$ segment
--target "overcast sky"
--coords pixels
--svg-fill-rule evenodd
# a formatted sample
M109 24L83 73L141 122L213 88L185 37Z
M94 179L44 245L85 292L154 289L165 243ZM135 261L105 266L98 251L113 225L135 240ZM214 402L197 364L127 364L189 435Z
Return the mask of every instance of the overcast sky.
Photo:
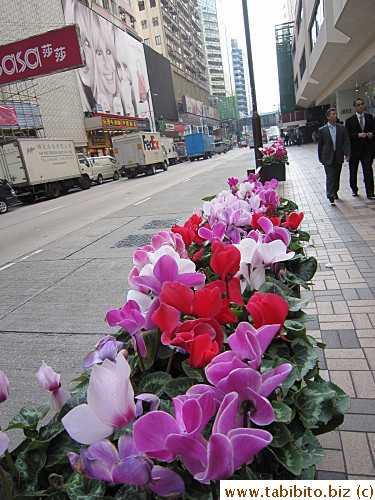
M275 111L279 104L279 94L275 37L275 25L285 22L283 17L282 0L247 0L250 23L250 30L258 112ZM247 54L242 6L242 0L217 0L218 15L221 31L221 40L225 37L222 27L225 21L229 57L231 61L231 38L237 38L239 46L244 52L244 66L248 69ZM225 68L228 62L225 44L222 45Z

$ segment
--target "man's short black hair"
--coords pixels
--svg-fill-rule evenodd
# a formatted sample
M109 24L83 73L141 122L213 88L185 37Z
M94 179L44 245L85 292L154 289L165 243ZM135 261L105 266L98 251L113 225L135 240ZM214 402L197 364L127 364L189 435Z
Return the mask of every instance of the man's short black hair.
M329 115L332 111L336 111L336 108L332 107L333 108L330 108L326 111L325 116L327 119Z
M353 103L353 107L355 106L357 101L360 100L364 103L364 99L361 97L356 97L358 98L354 99L352 105Z

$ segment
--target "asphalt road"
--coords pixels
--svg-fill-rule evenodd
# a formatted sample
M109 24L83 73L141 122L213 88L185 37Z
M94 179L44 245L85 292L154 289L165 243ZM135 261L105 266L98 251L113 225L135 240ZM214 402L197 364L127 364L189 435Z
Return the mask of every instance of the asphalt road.
M13 208L0 218L0 367L9 377L11 390L10 398L0 406L0 426L5 427L10 418L22 407L48 403L50 395L40 387L35 376L43 360L62 376L63 386L68 388L71 380L82 372L82 359L101 337L113 332L104 321L107 310L124 305L128 288L127 277L133 265L132 259L135 248L151 242L151 236L161 230L169 230L174 223L184 223L191 215L194 209L202 207L202 197L216 194L227 187L227 177L245 178L247 169L254 165L254 151L247 149L237 149L207 160L173 166L166 172L158 172L154 176L108 182L85 191L72 192L55 200L47 200ZM17 446L21 438L19 431L11 431L11 447Z

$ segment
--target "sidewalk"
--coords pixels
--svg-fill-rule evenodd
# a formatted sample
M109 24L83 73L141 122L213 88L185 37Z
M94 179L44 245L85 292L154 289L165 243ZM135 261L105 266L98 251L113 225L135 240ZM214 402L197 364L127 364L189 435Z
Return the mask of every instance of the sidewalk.
M366 199L361 171L358 176L359 198L352 198L349 184L348 165L344 163L341 179L340 198L333 207L328 203L325 192L325 173L317 158L317 146L311 144L298 147L288 147L290 162L287 172L287 180L278 187L279 194L294 200L305 215L301 228L311 233L311 242L316 247L308 249L308 255L314 255L318 261L318 269L313 281L314 285L311 291L303 293L303 297L309 298L309 306L305 311L315 319L308 324L308 333L327 345L320 364L323 378L328 378L346 391L351 396L351 406L340 429L319 438L327 457L318 466L317 479L373 479L375 475L375 329L375 202Z

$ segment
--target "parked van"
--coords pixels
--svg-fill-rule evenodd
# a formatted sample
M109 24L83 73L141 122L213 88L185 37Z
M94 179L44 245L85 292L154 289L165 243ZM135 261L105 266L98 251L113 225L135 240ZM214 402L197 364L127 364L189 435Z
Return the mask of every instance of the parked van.
M90 167L91 177L92 182L96 182L98 184L102 184L104 180L112 179L117 181L119 178L119 170L117 167L116 162L114 158L110 156L102 156L98 157L88 157L87 159Z
M215 153L221 154L222 153L227 153L229 147L227 143L220 141L221 142L216 142L212 144L212 152Z
M7 212L9 206L18 204L19 203L15 193L13 189L10 185L7 180L1 179L0 180L0 214L3 214Z

